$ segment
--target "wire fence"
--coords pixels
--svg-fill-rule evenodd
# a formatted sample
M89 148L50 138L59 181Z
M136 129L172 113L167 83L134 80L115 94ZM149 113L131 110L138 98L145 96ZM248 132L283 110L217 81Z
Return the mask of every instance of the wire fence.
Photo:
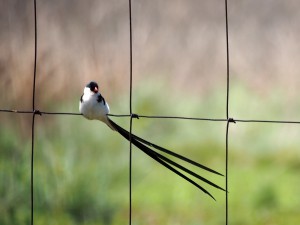
M229 164L228 160L229 156L229 147L228 143L229 137L229 128L231 123L271 123L294 124L300 124L300 121L276 120L265 120L243 119L231 118L229 110L230 78L230 68L229 35L228 12L228 7L227 0L224 1L225 9L225 19L226 53L226 74L227 78L226 83L227 86L226 91L226 118L207 118L176 116L145 115L134 114L132 108L132 98L133 94L132 87L132 79L133 75L132 70L133 59L132 38L132 5L131 0L128 0L128 6L129 16L128 20L129 26L129 44L130 50L129 54L130 64L129 97L129 114L118 115L116 114L108 114L108 116L117 117L130 117L130 134L132 133L133 121L134 118L159 119L168 119L191 120L197 120L217 122L221 122L226 123L226 129L225 136L226 140L225 145L225 191L226 204L225 213L225 225L229 224L228 185L229 176L228 171ZM34 225L34 160L35 138L35 116L50 115L82 116L80 113L68 112L56 112L42 111L36 108L35 101L35 97L37 70L37 57L38 47L37 38L38 34L37 25L37 5L36 0L33 1L34 15L34 61L33 76L32 99L32 110L4 109L0 109L0 113L7 113L30 114L32 115L31 131L31 159L30 166L31 176L30 180L31 200L31 224ZM131 225L132 221L132 148L131 137L130 135L129 156L129 219L128 223Z

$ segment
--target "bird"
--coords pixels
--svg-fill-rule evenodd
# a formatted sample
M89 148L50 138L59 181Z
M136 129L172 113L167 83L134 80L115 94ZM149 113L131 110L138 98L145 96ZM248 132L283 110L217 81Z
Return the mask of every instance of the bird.
M208 195L213 199L216 200L213 195L199 184L186 175L185 174L188 174L194 178L199 180L217 189L224 191L226 190L205 178L185 167L167 157L166 155L171 156L207 171L215 175L224 176L224 175L212 169L186 157L150 142L135 135L129 132L117 124L109 118L110 109L108 104L103 96L101 95L98 84L94 81L90 81L84 88L83 93L80 98L79 105L79 109L80 113L87 119L92 120L98 120L106 124L112 130L118 132L122 136L147 155L154 160L163 166L176 174L199 189L203 192ZM164 155L158 152L158 151L163 152ZM182 173L182 171L186 173Z

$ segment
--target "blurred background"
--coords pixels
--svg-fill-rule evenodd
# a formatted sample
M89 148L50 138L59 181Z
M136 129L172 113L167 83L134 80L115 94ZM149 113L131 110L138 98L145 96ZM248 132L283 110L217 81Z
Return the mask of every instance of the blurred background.
M138 114L180 116L210 118L226 118L226 47L224 2L213 0L146 0L138 1L132 0L133 46L133 111ZM34 206L35 224L103 224L107 225L128 224L128 159L129 144L118 135L99 122L86 120L79 116L45 115L36 117L34 181ZM73 1L67 0L38 0L37 4L38 32L38 55L36 93L36 108L42 111L78 112L78 101L84 86L91 80L98 81L103 96L109 101L112 114L129 114L129 38L128 1L106 0ZM295 0L235 0L228 1L229 19L230 82L229 115L237 119L285 120L300 120L300 101L298 92L300 79L300 49L299 38L300 2ZM257 225L298 224L300 220L299 176L300 172L300 125L294 124L237 123L230 125L229 144L229 224ZM225 196L224 192L205 186L217 198L215 202L196 188L162 167L133 147L133 224L145 225L160 224L208 225L225 224ZM33 1L11 0L0 0L0 109L30 110L32 106L32 88L34 57L34 24ZM30 185L31 115L0 113L0 225L30 224ZM150 141L184 155L219 171L225 174L225 135L226 123L216 122L142 118L133 122L134 133ZM224 188L225 179L190 167ZM129 118L111 118L126 128L129 124Z

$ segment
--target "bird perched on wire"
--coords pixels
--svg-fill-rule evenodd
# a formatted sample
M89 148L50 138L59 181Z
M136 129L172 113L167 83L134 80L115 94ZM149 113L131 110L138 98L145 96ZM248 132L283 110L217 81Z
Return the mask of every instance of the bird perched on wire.
M86 118L90 120L99 120L105 123L109 127L113 130L117 132L129 141L139 149L147 155L156 161L163 166L170 170L184 179L198 188L202 191L207 194L215 200L215 198L204 188L181 172L183 171L188 174L218 189L225 190L212 182L192 171L154 150L152 148L163 152L176 158L191 164L214 174L223 176L222 174L190 159L145 140L129 132L118 125L109 118L108 115L110 111L109 106L99 91L99 87L97 83L92 81L85 86L84 91L80 99L79 106L80 113Z

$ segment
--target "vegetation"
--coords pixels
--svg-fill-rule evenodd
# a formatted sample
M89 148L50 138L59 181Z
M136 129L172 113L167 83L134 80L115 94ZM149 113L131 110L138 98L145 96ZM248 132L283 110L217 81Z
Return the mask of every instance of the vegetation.
M124 224L128 219L128 155L129 144L115 133L99 122L86 120L76 116L52 116L44 115L37 118L34 166L34 212L36 224ZM229 196L230 224L295 224L300 221L298 210L300 202L298 188L300 184L299 176L300 166L297 133L297 127L289 126L289 133L285 132L287 125L251 124L237 123L230 126L229 171ZM225 193L206 186L216 197L217 203L194 187L160 166L144 154L133 148L133 224L224 224ZM134 120L134 132L161 145L192 158L224 173L225 163L225 123L215 122L148 119ZM30 217L30 135L22 137L13 119L9 119L2 126L0 138L1 151L0 164L1 191L0 223L5 225L14 224L28 224ZM197 116L206 114L205 106L221 100L223 90L218 90L210 97L198 100L186 94L175 102L184 102L186 111L174 106L173 115ZM133 92L141 98L134 103L137 113L146 114L160 96L150 93L157 93L161 87L149 88L152 84L147 82ZM222 177L216 177L205 172L197 171L223 187L226 180ZM77 98L68 106L57 108L58 111L77 111ZM124 126L128 128L128 118L112 118ZM158 103L155 112L165 111L165 105ZM118 106L125 99L119 99L110 107ZM274 105L264 112L267 117ZM3 120L5 115L1 114Z

